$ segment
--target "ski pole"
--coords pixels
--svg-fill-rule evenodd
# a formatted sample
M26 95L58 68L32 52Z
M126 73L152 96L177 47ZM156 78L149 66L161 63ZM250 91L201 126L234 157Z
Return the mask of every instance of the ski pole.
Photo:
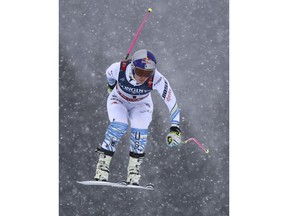
M206 149L200 141L193 137L190 138L184 141L182 141L182 144L185 144L192 141L198 145L200 149L201 148L207 155L209 153L209 149Z
M136 35L135 35L133 40L127 52L127 54L125 60L127 60L133 48L140 33L142 29L150 14L151 11L152 13L152 8L148 8L148 10L138 30L136 33Z

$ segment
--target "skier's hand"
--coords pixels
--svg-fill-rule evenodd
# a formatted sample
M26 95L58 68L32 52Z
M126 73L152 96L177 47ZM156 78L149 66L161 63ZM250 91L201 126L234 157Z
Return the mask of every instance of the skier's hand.
M111 84L107 83L107 90L108 94L110 94L116 85L117 84L117 80L113 85L109 85Z
M169 147L177 146L177 145L181 144L181 131L179 127L173 126L170 128L170 132L166 137L166 142Z

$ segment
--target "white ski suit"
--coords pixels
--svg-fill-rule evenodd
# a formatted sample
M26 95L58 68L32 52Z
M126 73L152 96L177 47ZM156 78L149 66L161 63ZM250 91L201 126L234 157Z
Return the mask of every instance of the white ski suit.
M107 107L110 124L105 135L105 138L101 146L104 149L108 151L115 152L116 147L123 134L127 131L129 122L130 121L131 130L130 143L130 152L138 154L143 154L147 143L148 127L152 119L153 104L150 92L153 90L157 90L160 95L169 109L171 126L179 126L180 111L176 102L176 98L170 85L166 78L156 69L154 75L146 80L143 84L137 84L132 73L130 61L114 62L106 71L107 80L110 87L116 83L116 85L113 90L109 95L107 102Z

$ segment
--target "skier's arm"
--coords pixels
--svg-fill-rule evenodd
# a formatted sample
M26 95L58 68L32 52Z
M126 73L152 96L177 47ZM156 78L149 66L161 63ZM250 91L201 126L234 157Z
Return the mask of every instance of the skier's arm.
M116 86L119 73L120 67L120 62L115 62L117 63L113 63L110 67L107 68L106 73L107 81L108 93L110 93L113 89Z
M170 115L170 119L171 127L176 126L174 127L179 127L180 115L180 111L177 104L175 95L167 79L157 71L155 74L154 79L153 89L157 90L163 100L168 108Z
M169 110L170 116L170 122L171 124L170 131L166 138L166 141L169 146L175 146L181 143L181 131L179 127L180 115L180 111L177 104L175 95L167 79L162 75L158 72L156 72L155 75L154 80L153 89L156 89L164 101Z

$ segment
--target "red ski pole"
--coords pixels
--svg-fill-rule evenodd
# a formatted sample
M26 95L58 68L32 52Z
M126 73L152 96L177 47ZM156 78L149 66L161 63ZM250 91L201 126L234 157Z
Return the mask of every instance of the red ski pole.
M127 60L133 48L140 33L142 29L150 14L151 11L152 13L152 8L148 8L148 10L138 30L136 33L136 35L135 35L133 40L127 52L127 54L125 60Z
M185 144L192 141L198 145L200 149L201 148L207 155L209 153L209 149L206 149L200 141L193 137L190 138L182 142L182 144Z

